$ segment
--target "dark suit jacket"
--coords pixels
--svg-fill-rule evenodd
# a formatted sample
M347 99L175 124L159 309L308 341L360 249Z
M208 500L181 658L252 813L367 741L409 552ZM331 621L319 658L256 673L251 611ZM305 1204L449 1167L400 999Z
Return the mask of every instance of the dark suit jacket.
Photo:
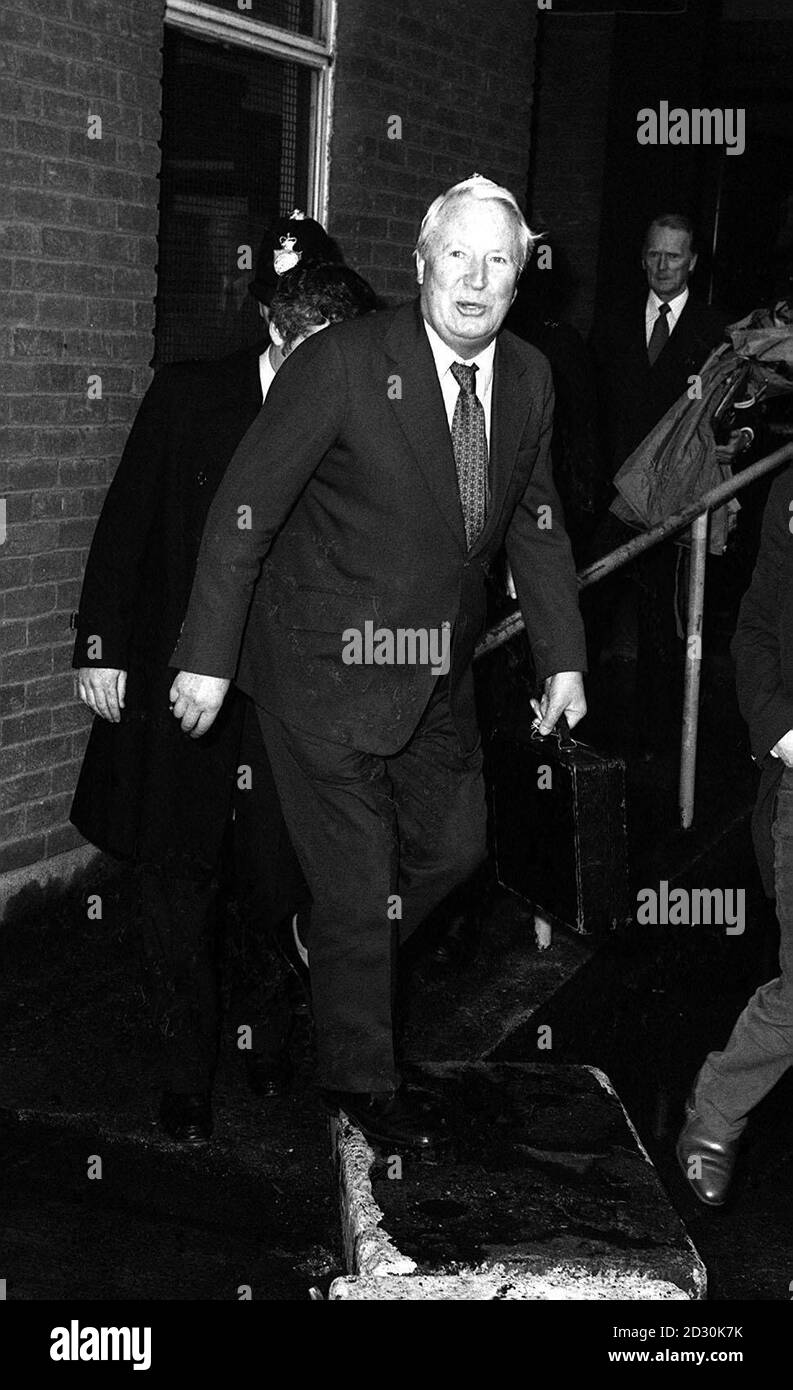
M591 345L596 364L601 424L612 476L688 386L688 378L697 372L720 339L730 318L720 310L703 305L690 294L681 316L656 362L650 366L647 354L645 321L646 295L627 309L614 309L592 330Z
M773 850L771 832L776 792L784 764L770 755L770 750L793 726L793 536L790 531L793 496L793 469L787 469L772 485L764 514L760 547L752 580L741 604L732 650L735 661L739 707L748 724L752 751L761 768L761 779L752 827L756 851L766 891L773 896Z
M209 736L199 741L185 736L169 711L168 692L174 676L167 664L184 617L206 514L227 463L261 405L258 346L214 362L176 364L159 370L142 402L98 522L88 560L80 602L73 666L117 667L128 671L126 706L119 726L95 717L72 808L71 818L84 837L115 855L161 861L185 876L213 868L225 827L238 762L243 701L232 693ZM101 654L89 658L89 638L101 637Z
M471 657L484 621L484 574L505 537L539 677L586 666L573 563L549 467L552 391L548 363L536 350L505 332L497 339L492 400L491 501L485 531L468 554L450 435L432 354L417 303L328 328L302 345L279 372L261 412L233 459L209 514L185 626L171 663L182 670L233 677L240 652L238 684L271 712L327 740L384 756L400 749L416 727L437 679L427 665L344 665L342 634L349 628L430 629L449 621L452 631L451 706L464 746L470 749L478 738L471 694Z

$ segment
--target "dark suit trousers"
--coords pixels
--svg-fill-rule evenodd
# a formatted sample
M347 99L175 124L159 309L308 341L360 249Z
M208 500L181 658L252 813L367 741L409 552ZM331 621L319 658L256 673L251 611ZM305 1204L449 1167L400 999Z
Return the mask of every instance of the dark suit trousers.
M279 1046L289 1026L288 971L269 936L277 923L308 897L287 832L253 704L246 699L238 748L235 790L222 853L214 867L188 877L179 876L167 860L141 862L138 869L142 933L147 971L147 988L162 1046L164 1086L178 1092L210 1090L218 1056L220 1019L219 996L221 955L225 953L229 999L225 1027L235 1044L242 1026L250 1028L250 1051L263 1053ZM230 870L236 904L236 913L223 924L218 902L219 879ZM220 951L221 924L231 929L222 932L226 953Z
M446 679L442 677L408 745L393 756L381 757L318 739L259 708L260 721L285 818L313 900L308 947L320 1086L351 1091L389 1091L399 1083L394 1051L393 1011L397 948L418 926L431 909L476 868L486 854L486 816L481 749L463 753L449 710Z

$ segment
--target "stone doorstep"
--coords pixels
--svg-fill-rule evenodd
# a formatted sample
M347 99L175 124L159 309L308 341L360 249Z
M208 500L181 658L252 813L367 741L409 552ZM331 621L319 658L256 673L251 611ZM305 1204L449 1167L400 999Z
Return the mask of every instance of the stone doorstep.
M474 1263L452 1260L453 1268L419 1269L414 1257L404 1254L387 1228L390 1219L375 1199L372 1171L379 1159L365 1139L344 1114L329 1123L339 1190L341 1221L348 1274L332 1281L328 1299L381 1300L652 1300L692 1301L706 1297L706 1271L699 1255L669 1201L647 1153L608 1078L595 1067L514 1063L474 1063L424 1064L421 1070L429 1086L463 1101L464 1129L471 1128L464 1104L467 1091L498 1096L503 1091L504 1111L520 1125L520 1100L542 1101L546 1110L567 1093L567 1116L563 1099L560 1111L562 1122L583 1103L595 1110L598 1132L591 1138L595 1156L608 1163L615 1150L619 1152L620 1170L630 1169L630 1193L637 1189L637 1229L648 1228L646 1244L642 1249L640 1233L627 1250L624 1243L565 1236L505 1244L503 1239L488 1248L487 1257ZM538 1139L525 1170L526 1196L537 1204L536 1160L553 1175L543 1174L541 1181L564 1198L565 1213L574 1216L582 1188L566 1179L564 1163L580 1159L580 1149L565 1155L563 1130L559 1150ZM446 1193L455 1193L455 1162L441 1159L432 1169L416 1168L417 1175L442 1173ZM591 1183L586 1169L583 1191L585 1204L597 1199L597 1161ZM601 1194L600 1200L614 1208L616 1229L624 1225L617 1207L630 1209L629 1202Z

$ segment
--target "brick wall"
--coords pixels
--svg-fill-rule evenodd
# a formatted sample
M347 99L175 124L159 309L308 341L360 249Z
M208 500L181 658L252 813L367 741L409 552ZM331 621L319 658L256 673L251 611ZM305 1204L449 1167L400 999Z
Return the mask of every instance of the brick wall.
M159 153L162 0L3 0L0 18L0 154L3 194L0 216L0 285L6 302L0 330L2 389L0 497L7 501L7 531L0 549L0 872L28 864L83 842L66 820L90 718L74 698L69 614L77 607L84 560L101 503L150 372L155 280ZM101 138L89 139L89 117L101 117ZM101 377L101 398L89 399L89 377Z
M0 221L0 288L9 295L0 334L3 401L0 497L7 500L8 530L0 551L0 620L4 626L0 667L0 873L33 863L83 843L66 821L90 720L74 696L69 615L77 607L84 564L99 509L150 374L153 340L159 156L162 0L4 0L0 20L0 146L6 195ZM522 202L527 177L536 9L524 0L508 0L484 10L478 0L340 0L329 225L354 263L381 292L399 301L416 291L411 256L421 215L438 191L476 170L508 185ZM89 139L91 116L102 118L102 139ZM401 120L401 140L389 139L389 117ZM90 398L89 378L101 377L101 398Z
M528 0L501 0L486 7L480 0L343 0L339 7L334 126L331 149L329 226L350 261L383 294L397 302L416 292L412 255L421 216L434 196L456 181L478 171L511 188L522 204L526 188L537 10ZM389 117L401 120L401 139L389 138Z

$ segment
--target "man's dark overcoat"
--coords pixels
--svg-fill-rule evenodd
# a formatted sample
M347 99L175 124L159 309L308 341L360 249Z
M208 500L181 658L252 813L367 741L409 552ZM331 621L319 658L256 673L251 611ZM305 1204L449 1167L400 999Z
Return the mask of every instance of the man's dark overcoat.
M596 363L601 420L606 450L612 476L687 388L690 376L695 374L721 339L730 317L718 309L704 305L689 295L679 320L655 363L651 367L647 353L645 317L646 295L641 301L606 314L592 332L591 346Z
M742 600L732 650L736 663L737 694L741 711L748 725L752 752L762 772L752 826L756 853L766 892L773 897L773 845L771 833L777 788L785 764L769 754L772 747L793 728L793 535L791 529L793 494L793 469L787 469L773 482L765 509L760 546L751 583Z
M229 812L237 766L247 758L240 744L244 702L232 688L214 728L199 741L184 735L169 709L168 693L174 674L167 666L185 614L206 514L229 460L260 408L259 345L217 361L174 364L160 369L144 397L102 511L92 543L81 596L73 666L114 667L128 671L126 706L118 726L95 716L71 812L71 819L86 839L116 856L152 861L186 877L207 872L215 866ZM89 657L90 638L101 638L101 654Z

